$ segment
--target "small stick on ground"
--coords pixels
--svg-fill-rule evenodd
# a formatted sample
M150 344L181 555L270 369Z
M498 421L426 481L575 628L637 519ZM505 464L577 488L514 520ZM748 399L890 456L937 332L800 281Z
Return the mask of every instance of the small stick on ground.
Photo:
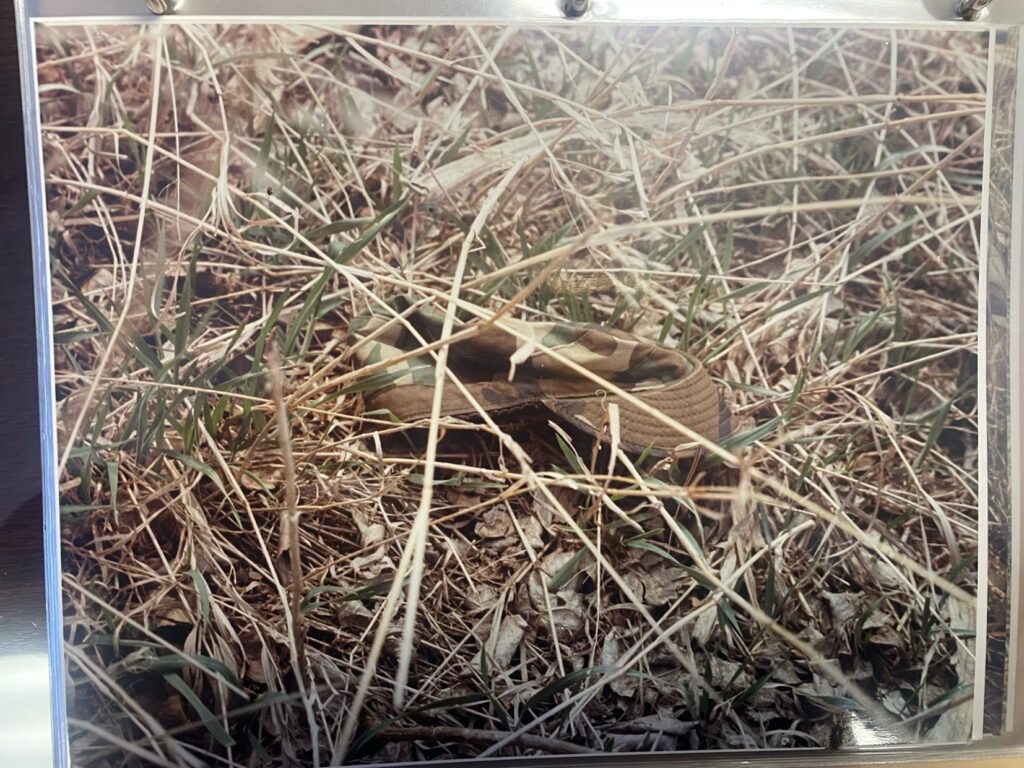
M388 727L381 730L378 735L383 739L408 741L415 740L428 740L436 742L453 741L492 744L502 740L509 736L508 732L492 730L452 727L413 726L409 727ZM525 748L534 749L554 754L595 754L597 750L558 739L522 733L511 742Z
M304 681L306 669L304 630L301 614L302 584L300 540L299 536L295 466L290 437L290 431L279 352L275 341L269 345L266 359L278 428L278 441L284 466L285 488L285 504L281 513L281 536L278 549L279 556L287 551L290 569L289 587L292 640L296 648L297 668L295 672L297 680Z

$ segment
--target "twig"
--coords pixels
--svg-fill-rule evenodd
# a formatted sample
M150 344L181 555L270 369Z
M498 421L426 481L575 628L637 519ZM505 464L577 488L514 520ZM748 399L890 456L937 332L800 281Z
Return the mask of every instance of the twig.
M281 538L278 551L279 556L287 550L290 570L289 599L290 618L289 627L292 642L295 648L295 676L303 700L307 701L306 688L308 668L305 650L304 626L301 613L302 586L301 555L298 519L296 478L294 460L291 444L289 422L284 393L284 384L280 361L280 354L274 339L269 346L266 359L276 415L278 440L285 471L285 505L281 512Z
M503 731L441 726L416 726L402 727L392 726L383 729L378 733L382 738L401 741L427 740L437 742L455 741L488 744L493 744L508 738L511 734ZM521 734L513 737L510 743L531 749L535 749L554 754L596 754L596 750L558 739L530 734Z
M278 428L278 443L281 451L285 475L285 505L281 512L281 536L278 549L279 556L287 551L290 565L290 605L293 635L297 646L300 669L295 672L302 677L305 666L304 644L300 642L302 631L301 604L302 580L295 469L290 437L290 429L284 394L283 378L280 363L280 356L275 343L271 343L267 356L267 363Z

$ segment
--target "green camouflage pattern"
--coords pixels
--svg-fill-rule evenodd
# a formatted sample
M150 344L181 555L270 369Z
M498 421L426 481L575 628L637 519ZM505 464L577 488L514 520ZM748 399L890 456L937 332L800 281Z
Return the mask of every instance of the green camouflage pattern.
M532 322L503 318L502 323L533 342L527 343L502 328L485 325L473 336L449 344L448 368L461 381L477 406L447 376L443 386L441 414L448 417L478 418L481 409L494 416L532 408L568 422L601 440L608 440L607 405L613 402L619 404L621 445L634 452L652 451L660 456L694 447L685 436L621 397L612 395L550 354L549 349L621 388L711 441L719 442L733 431L732 415L706 370L691 355L629 333L597 325L550 321ZM435 386L434 354L416 351L441 338L443 315L432 307L400 297L374 307L351 321L348 339L360 367L379 366L368 375L364 398L368 409L386 409L403 422L412 424L429 417ZM467 327L456 322L455 333Z

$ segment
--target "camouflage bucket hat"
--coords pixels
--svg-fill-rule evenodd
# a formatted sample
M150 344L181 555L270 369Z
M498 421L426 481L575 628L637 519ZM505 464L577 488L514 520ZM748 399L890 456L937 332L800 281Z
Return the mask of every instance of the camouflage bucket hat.
M658 456L692 454L695 447L684 435L623 398L607 392L547 353L552 350L613 384L716 444L733 432L733 415L707 372L694 356L625 332L596 325L502 319L503 323L534 342L526 345L515 335L495 326L482 326L477 334L450 344L448 366L480 408L495 417L537 408L607 443L608 404L618 404L621 446L636 455L646 451ZM389 301L387 307L375 307L351 321L348 338L359 366L377 366L362 384L367 409L387 409L400 421L411 424L429 418L435 387L435 359L428 351L416 356L415 351L441 338L444 315L427 306L417 306L405 297ZM477 408L448 377L443 384L441 415L471 419L480 416ZM455 334L467 327L456 323Z

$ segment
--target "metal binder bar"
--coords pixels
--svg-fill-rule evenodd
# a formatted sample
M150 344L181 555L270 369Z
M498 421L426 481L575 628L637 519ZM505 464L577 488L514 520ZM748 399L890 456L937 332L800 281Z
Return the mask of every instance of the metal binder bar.
M657 21L745 23L856 23L874 25L934 25L938 23L964 23L960 0L832 0L735 0L725 3L681 3L676 0L644 0L627 4L618 0L592 0L584 17L596 21ZM430 0L424 3L405 0L350 0L341 4L335 0L312 0L287 8L274 0L180 0L175 15L205 17L328 17L371 18L392 17L398 19L450 18L492 20L548 21L565 19L563 4L557 0ZM26 0L24 4L27 17L123 17L154 18L146 0L111 0L84 3L80 0ZM995 24L1024 24L1024 4L1013 0L996 0L981 13L980 22ZM156 5L174 6L173 0L150 0ZM974 4L968 10L983 10L977 0L968 0Z

